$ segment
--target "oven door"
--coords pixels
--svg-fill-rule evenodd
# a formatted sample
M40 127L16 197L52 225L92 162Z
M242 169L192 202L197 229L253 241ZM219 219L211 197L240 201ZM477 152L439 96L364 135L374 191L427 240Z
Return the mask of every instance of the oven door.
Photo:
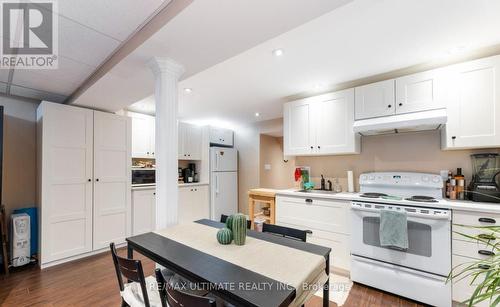
M451 269L451 217L450 210L370 203L352 201L351 206L352 224L352 254L363 257L443 276L447 276ZM379 231L381 210L393 210L407 213L409 249L403 251L380 246Z
M149 168L150 169L145 168L142 168L138 169L132 169L132 185L151 184L155 184L155 169Z

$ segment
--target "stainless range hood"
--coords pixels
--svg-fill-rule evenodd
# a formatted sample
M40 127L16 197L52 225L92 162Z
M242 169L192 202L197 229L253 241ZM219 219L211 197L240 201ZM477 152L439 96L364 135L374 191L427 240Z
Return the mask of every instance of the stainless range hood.
M354 132L363 135L370 135L389 134L406 132L430 130L436 130L438 129L447 122L447 116L446 109L436 109L438 110L433 110L410 113L368 119L358 120L355 121L353 126Z

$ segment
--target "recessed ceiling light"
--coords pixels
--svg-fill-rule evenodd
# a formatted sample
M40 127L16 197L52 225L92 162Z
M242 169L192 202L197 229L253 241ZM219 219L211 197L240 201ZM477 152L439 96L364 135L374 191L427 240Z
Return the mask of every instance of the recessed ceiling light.
M283 55L284 51L283 53L283 49L276 49L272 51L273 55L278 57Z
M184 88L184 92L189 93L191 93L192 92L192 88Z
M255 114L255 117L259 117L260 115L259 111L258 113L257 111Z

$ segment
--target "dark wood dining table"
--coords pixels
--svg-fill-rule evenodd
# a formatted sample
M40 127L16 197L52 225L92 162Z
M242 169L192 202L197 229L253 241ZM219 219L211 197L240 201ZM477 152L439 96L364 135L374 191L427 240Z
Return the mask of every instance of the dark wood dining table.
M288 306L296 297L296 289L283 283L200 251L165 237L153 232L147 233L127 238L128 257L133 259L133 252L136 251L157 263L194 282L210 286L210 292L236 306L260 306L264 307ZM247 236L311 253L325 257L326 263L325 273L329 276L329 262L331 249L329 248L267 233L263 233L248 229ZM329 306L329 278L323 286L323 307ZM204 219L195 222L211 227L222 228L224 224L210 220ZM300 270L300 267L293 267L289 270ZM276 255L276 257L286 257L286 255Z

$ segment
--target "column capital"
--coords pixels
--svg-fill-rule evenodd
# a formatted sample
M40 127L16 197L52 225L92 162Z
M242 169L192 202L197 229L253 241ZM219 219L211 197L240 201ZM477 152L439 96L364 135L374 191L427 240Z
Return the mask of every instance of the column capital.
M185 70L183 66L174 60L167 57L154 57L148 61L147 65L153 72L156 75L164 73L169 75L173 77L177 80L181 77Z

